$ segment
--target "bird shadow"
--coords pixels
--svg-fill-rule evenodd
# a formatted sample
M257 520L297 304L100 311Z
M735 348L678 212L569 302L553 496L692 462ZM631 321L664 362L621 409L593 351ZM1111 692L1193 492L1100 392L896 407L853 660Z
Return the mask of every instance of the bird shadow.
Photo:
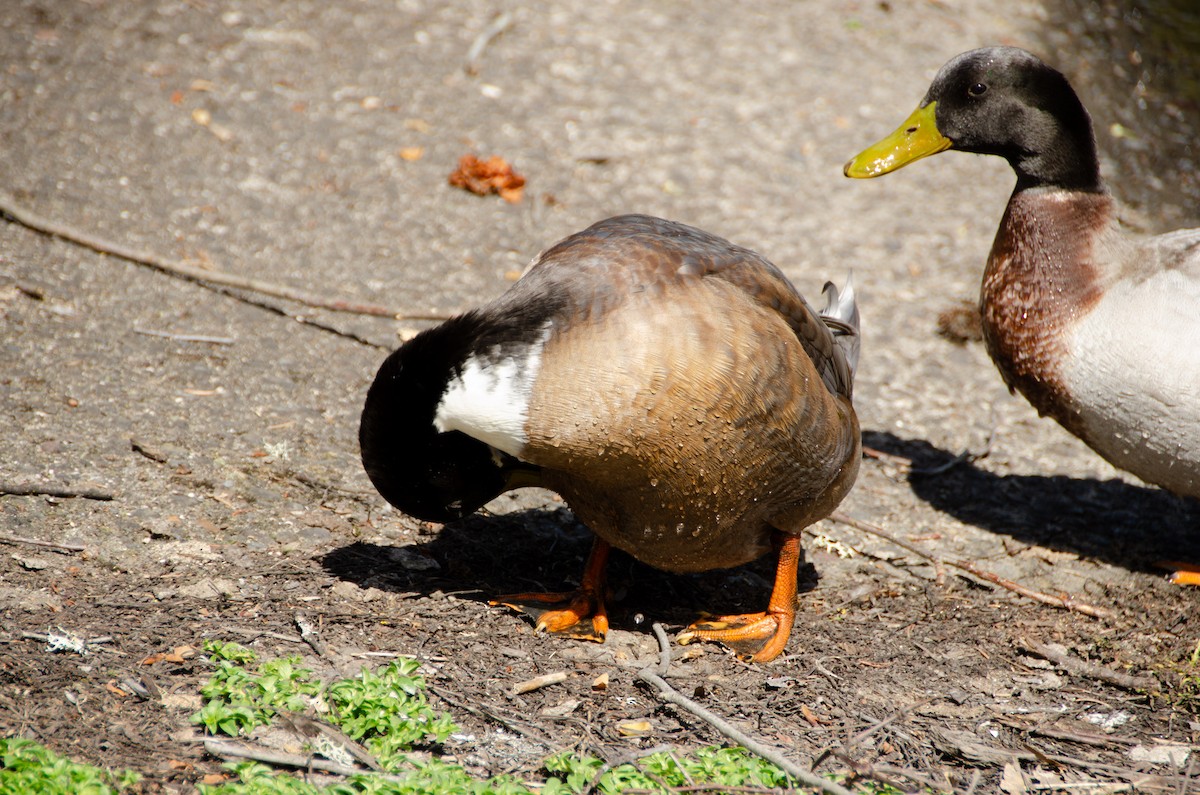
M415 544L401 547L358 542L332 550L318 559L327 572L339 579L391 592L428 595L440 592L475 601L486 601L504 593L566 591L578 585L593 536L567 509L528 509L505 514L479 513L425 533ZM774 578L775 556L770 554L743 566L694 574L673 574L644 565L629 555L614 548L607 565L609 624L620 629L647 631L651 623L688 624L702 612L717 614L756 612L766 608ZM802 561L799 577L800 592L814 590L819 577L813 565Z
M1200 501L1179 497L1157 488L1137 486L1118 479L1104 480L1053 475L996 475L922 439L905 439L888 432L865 431L862 443L883 452L913 461L907 479L914 493L934 508L967 524L1029 544L1077 554L1134 571L1162 572L1155 562L1165 560L1200 560Z

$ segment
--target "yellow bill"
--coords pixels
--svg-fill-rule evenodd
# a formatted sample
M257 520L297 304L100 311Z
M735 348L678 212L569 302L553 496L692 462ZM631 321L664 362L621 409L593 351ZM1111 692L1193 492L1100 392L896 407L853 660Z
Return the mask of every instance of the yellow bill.
M897 130L853 158L844 167L845 176L855 178L871 178L896 170L916 160L943 151L951 146L952 142L940 133L937 127L935 114L936 102L930 103L914 111Z

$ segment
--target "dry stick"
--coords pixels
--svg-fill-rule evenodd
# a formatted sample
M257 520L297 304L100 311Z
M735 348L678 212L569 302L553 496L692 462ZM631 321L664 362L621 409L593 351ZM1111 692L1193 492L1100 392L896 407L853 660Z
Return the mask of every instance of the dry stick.
M41 547L57 551L68 552L81 552L85 550L85 546L79 545L62 544L17 536L0 535L0 543L21 544Z
M72 489L31 484L5 483L0 481L0 495L29 496L44 496L62 498L82 498L103 501L112 501L114 497L113 493L92 489Z
M1149 677L1139 677L1121 673L1105 667L1078 659L1060 651L1047 644L1022 639L1021 645L1035 654L1054 663L1071 674L1100 680L1127 690L1148 690L1156 684L1155 680Z
M1114 616L1114 612L1109 609L1078 602L1069 596L1058 597L1031 590L1017 583L985 570L980 569L966 560L947 560L946 563L969 573L979 578L993 583L1013 592L1044 604L1097 618L1109 618Z
M537 731L527 728L515 719L502 715L494 709L488 708L481 704L478 706L470 704L452 696L442 688L427 683L427 689L449 704L464 709L482 719L492 721L512 731L552 749L556 747L554 742Z
M222 758L245 758L274 765L314 769L343 776L359 775L372 772L368 769L349 766L328 760L304 755L281 752L259 747L254 747L239 743L209 739L205 739L203 743L205 750L215 756ZM404 781L403 777L376 773L374 775L394 781Z
M945 559L922 550L895 537L876 525L855 519L840 512L835 512L828 518L887 540L919 556L932 562L935 566L948 565L966 572L978 578L992 583L1017 594L1049 606L1064 609L1097 618L1111 618L1115 613L1109 609L1079 602L1069 597L1056 597L1033 590L988 571L979 568L966 560Z
M242 289L331 311L408 320L444 320L447 316L440 314L408 314L377 305L351 303L346 301L325 299L285 286L214 270L210 270L163 258L152 252L139 250L86 233L64 224L44 218L18 205L12 196L0 191L0 213L23 226L46 235L57 237L103 254L107 254L175 276L193 281Z
M812 787L830 795L853 795L850 791L836 783L825 779L796 765L777 751L758 742L719 716L679 693L664 678L670 663L670 642L661 624L656 622L652 626L660 645L660 659L656 670L649 666L638 673L639 678L655 687L660 699L678 706L707 723L722 734L758 756L774 764L806 786Z
M828 518L833 521L843 523L865 532L878 536L920 557L933 563L935 571L935 582L939 585L944 584L944 561L940 558L897 538L876 525L857 520L839 511L835 511Z
M469 49L465 59L464 70L469 74L474 75L478 73L478 61L483 51L490 43L494 39L506 30L511 24L513 20L511 12L505 11L496 16L482 32L475 39Z
M203 335L174 333L133 327L133 332L139 334L175 341L205 343L219 345L234 345L235 339L228 337L222 337Z
M514 685L512 692L514 695L518 695L533 691L549 685L560 683L566 680L568 675L564 670L552 673L541 675Z
M352 332L343 330L299 314L294 314L270 303L237 293L223 286L198 282L203 287L241 302L267 311L282 317L310 327L348 339L365 346L383 350L390 350L395 346L380 344Z

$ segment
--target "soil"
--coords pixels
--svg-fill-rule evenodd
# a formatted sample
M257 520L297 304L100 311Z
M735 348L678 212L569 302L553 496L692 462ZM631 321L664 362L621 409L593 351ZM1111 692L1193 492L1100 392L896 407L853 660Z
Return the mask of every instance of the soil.
M1131 785L1144 792L1200 792L1197 642L1199 590L1170 586L1156 561L1200 558L1200 507L1116 471L1005 388L973 335L939 336L937 316L971 298L1013 178L1001 161L950 153L869 184L844 181L840 164L908 116L936 68L954 53L987 43L1016 43L1046 54L1071 76L1094 114L1114 191L1147 229L1196 223L1193 170L1176 180L1200 113L1131 70L1097 68L1127 43L1120 3L760 2L731 14L728 3L306 3L92 0L77 3L11 2L0 7L0 184L20 207L128 247L341 300L421 314L456 311L500 293L538 249L609 214L638 210L695 224L767 254L809 295L854 269L866 333L855 399L871 456L842 512L882 528L923 555L841 521L820 522L808 537L799 617L784 657L754 666L715 646L672 646L668 681L679 691L801 764L958 792L1076 791L1092 785ZM357 461L357 414L384 352L425 323L316 309L243 289L206 287L7 222L0 231L0 735L30 737L71 758L143 772L145 792L187 792L223 763L205 752L188 720L209 669L201 654L160 655L210 638L239 641L266 655L297 654L330 679L403 653L421 659L436 702L463 727L445 751L479 775L509 772L533 779L546 754L568 748L619 763L658 745L683 751L726 740L710 725L658 700L636 673L660 658L652 623L676 632L703 611L761 610L770 587L771 561L697 576L666 575L619 555L611 563L613 631L604 645L536 636L525 618L486 604L496 593L561 588L578 580L589 538L554 494L528 490L500 498L477 516L440 528L392 512L372 490ZM446 180L465 153L503 156L527 182L518 203L455 189ZM1098 617L1023 597L995 579L1101 611ZM49 633L96 639L86 655L47 649ZM514 696L515 683L559 670L566 681ZM299 636L298 614L317 625L323 655ZM649 735L625 738L617 725L646 718ZM929 560L967 561L994 579Z

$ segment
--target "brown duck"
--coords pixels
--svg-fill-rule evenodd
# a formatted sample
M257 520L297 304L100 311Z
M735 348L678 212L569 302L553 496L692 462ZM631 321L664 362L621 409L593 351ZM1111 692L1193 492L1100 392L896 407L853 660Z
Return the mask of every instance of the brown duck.
M852 289L826 285L824 313L816 313L776 267L758 254L690 226L631 214L607 219L560 242L536 258L523 277L498 299L417 335L385 360L369 390L359 430L364 467L379 492L401 511L427 521L446 522L468 515L505 490L536 485L558 492L596 536L579 589L562 594L515 594L495 600L536 615L539 630L603 641L606 632L605 565L611 546L661 570L690 573L740 565L773 551L778 557L775 585L765 612L695 622L678 639L722 641L765 662L782 653L794 622L801 530L832 512L854 484L860 457L860 432L850 397L859 344L857 310Z

